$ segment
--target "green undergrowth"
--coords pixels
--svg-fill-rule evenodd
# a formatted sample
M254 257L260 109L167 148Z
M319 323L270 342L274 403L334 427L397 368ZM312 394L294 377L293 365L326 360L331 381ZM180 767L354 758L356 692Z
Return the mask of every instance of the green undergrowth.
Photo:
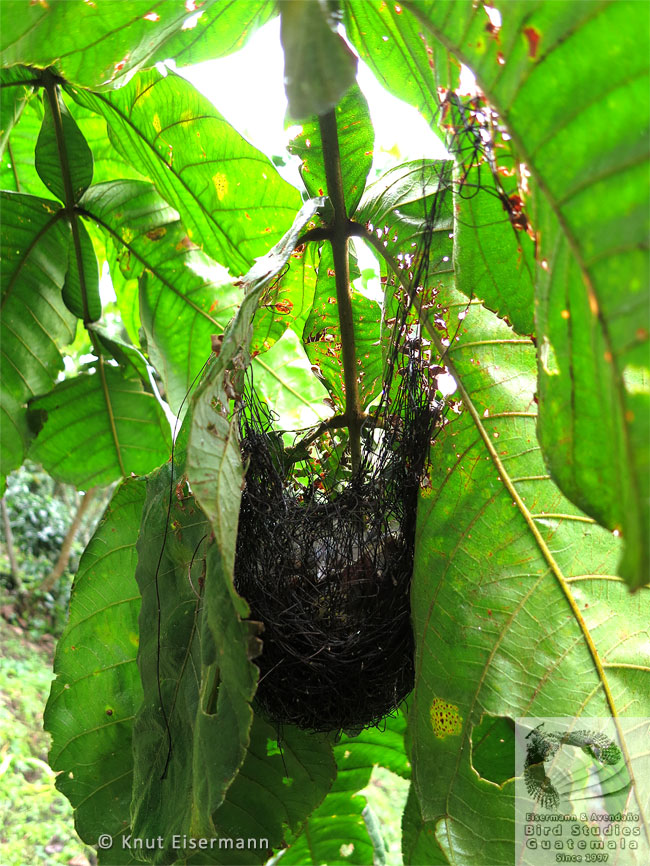
M46 764L50 737L42 730L42 714L52 675L52 642L33 643L26 639L20 630L10 625L0 616L0 863L4 866L32 866L36 864L65 864L69 866L87 866L96 862L93 852L78 839L74 829L72 808L66 798L55 789L55 773Z
M95 852L80 841L74 829L72 808L64 796L55 789L55 773L47 765L49 738L42 728L42 713L50 685L53 643L45 639L39 642L30 641L20 629L9 624L0 615L0 866L32 866L36 864L63 864L67 866L92 866L97 863ZM362 792L379 821L386 844L385 866L401 866L400 818L408 790L408 783L385 768L376 767L368 785Z

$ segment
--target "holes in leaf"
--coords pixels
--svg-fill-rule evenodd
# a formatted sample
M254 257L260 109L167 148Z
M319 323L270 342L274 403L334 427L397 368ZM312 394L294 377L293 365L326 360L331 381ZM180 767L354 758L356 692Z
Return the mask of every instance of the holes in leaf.
M479 776L486 780L499 785L515 776L515 727L514 720L509 717L486 715L482 719L479 725L473 727L470 740L471 746L470 760L473 768Z

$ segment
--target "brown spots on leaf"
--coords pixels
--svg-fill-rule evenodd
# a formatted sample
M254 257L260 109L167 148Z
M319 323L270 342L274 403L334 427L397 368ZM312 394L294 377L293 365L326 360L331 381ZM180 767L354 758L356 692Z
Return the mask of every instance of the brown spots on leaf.
M285 315L291 313L293 309L293 303L288 300L284 300L276 303L275 308L276 312Z
M198 249L198 246L186 235L178 242L175 248L179 252L185 249L187 250Z
M442 739L448 736L461 734L462 728L462 720L459 714L457 706L436 697L433 699L430 710L430 716L434 734L437 738Z
M146 237L153 241L158 240L166 235L167 229L164 225L146 232Z
M539 43L541 34L533 27L526 27L523 32L528 42L528 53L530 58L533 59L537 56Z

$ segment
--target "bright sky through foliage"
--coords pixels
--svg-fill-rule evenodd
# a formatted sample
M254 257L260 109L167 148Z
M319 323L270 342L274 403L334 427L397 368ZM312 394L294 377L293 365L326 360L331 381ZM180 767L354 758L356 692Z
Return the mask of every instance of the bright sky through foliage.
M287 101L284 90L284 59L279 34L279 18L275 18L254 34L243 49L227 57L184 68L178 71L196 86L240 132L257 147L269 155L281 155L296 129L285 125ZM368 102L375 131L375 169L424 156L443 157L445 152L440 141L417 110L392 96L380 86L368 68L360 61L358 78L359 84Z

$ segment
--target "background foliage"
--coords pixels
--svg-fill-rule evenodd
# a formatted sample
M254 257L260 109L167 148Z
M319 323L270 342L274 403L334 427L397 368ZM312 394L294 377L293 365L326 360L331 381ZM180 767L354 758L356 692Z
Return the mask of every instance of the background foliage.
M167 835L268 838L268 850L187 855L178 862L262 863L275 852L293 863L384 863L382 828L359 796L377 763L411 781L403 819L403 862L466 866L513 861L512 768L494 757L496 738L512 750L510 719L520 716L648 716L648 334L648 4L631 2L453 2L342 0L335 15L329 4L163 0L32 4L11 0L1 5L2 21L2 472L6 476L30 455L56 479L82 489L121 481L79 565L45 719L53 743L49 761L74 808L78 834L90 845L107 832L115 843L99 862L175 862L169 836L159 851L132 852L119 844L123 837ZM239 371L250 355L257 385L276 411L310 425L324 415L324 396L339 410L344 402L333 261L325 237L332 220L317 115L336 112L348 215L375 255L384 285L409 279L400 259L422 235L425 202L435 191L441 166L430 160L398 167L369 186L373 132L365 100L355 81L357 57L336 31L341 21L352 47L391 91L420 108L442 138L467 121L452 96L463 62L475 73L482 95L454 153L453 195L436 226L435 304L421 312L422 326L458 385L447 422L431 453L430 482L421 495L412 600L417 680L407 713L387 720L385 730L333 738L271 728L253 710L259 636L231 582L243 471L228 402ZM290 150L301 158L304 188L299 191L179 74L155 64L172 57L178 67L231 52L279 11L291 114L304 123ZM374 348L391 309L355 289L352 296L364 404L376 394L381 371ZM89 359L62 380L65 353L81 331ZM118 312L102 304L99 276L107 262ZM183 418L172 464L168 407ZM471 159L482 135L495 145L491 155ZM210 363L188 403L184 398L210 356ZM211 336L221 337L218 357L209 354Z

